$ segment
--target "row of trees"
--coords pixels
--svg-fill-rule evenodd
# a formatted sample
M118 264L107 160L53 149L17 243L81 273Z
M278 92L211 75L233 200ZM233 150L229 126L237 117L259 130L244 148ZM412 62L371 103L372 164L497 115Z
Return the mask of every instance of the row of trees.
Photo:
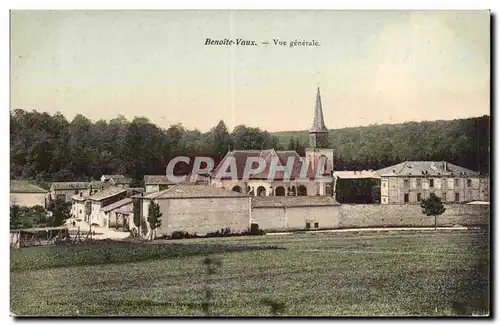
M295 150L303 155L308 143L307 131L295 132L283 132L271 134L263 130L242 125L236 126L231 133L224 122L220 122L208 132L203 133L198 130L188 130L178 123L164 130L141 116L129 121L122 116L108 121L101 120L94 122L80 114L69 122L61 113L51 115L34 111L27 111L18 109L10 112L10 161L11 179L33 179L42 182L97 179L103 174L124 174L141 181L144 174L163 174L168 161L178 155L193 157L201 155L213 157L216 161L221 159L230 148L244 150L274 148L278 150L286 149ZM485 173L489 171L490 116L468 119L348 128L330 131L330 145L335 151L335 168L351 170L376 169L399 163L405 160L443 160ZM177 165L177 173L187 173L191 168Z

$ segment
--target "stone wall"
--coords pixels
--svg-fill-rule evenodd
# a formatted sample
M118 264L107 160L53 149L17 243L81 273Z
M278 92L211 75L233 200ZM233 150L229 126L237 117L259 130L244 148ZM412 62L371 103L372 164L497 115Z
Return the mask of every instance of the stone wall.
M213 198L188 198L156 199L160 206L160 209L163 215L161 219L162 223L157 233L164 235L169 235L175 231L182 231L192 233L203 234L219 230L229 227L232 232L240 232L248 230L250 223L250 201L248 197L215 197Z
M434 226L434 217L424 216L419 205L411 205L343 204L339 205L308 207L296 207L292 206L286 207L253 207L252 212L252 222L259 224L259 228L269 231L281 231L301 229L306 229L306 223L309 222L312 230L316 221L319 229L386 227L415 227ZM444 214L437 217L437 226L450 226L457 225L468 226L489 224L489 206L483 205L451 204L445 206L446 210Z
M339 206L318 206L314 207L255 207L252 211L252 222L258 224L260 229L271 231L303 230L306 229L306 223L309 223L310 229L335 229L339 227L340 213Z
M434 217L423 216L421 207L418 205L355 205L343 204L340 208L340 217L339 228L374 227L405 226L410 226L417 227L434 225ZM465 226L474 225L482 225L489 224L489 205L450 204L445 206L446 210L444 214L437 217L437 222L438 226L452 226L457 224Z

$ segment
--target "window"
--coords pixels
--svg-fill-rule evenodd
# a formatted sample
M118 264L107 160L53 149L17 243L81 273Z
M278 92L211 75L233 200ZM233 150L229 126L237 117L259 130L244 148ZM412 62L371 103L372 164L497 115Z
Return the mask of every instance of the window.
M446 197L446 193L442 193L442 197L441 198L443 202L446 202L447 201Z
M472 185L472 180L471 179L467 179L467 187L469 187L469 189Z
M404 179L404 187L409 187L410 186L410 182L409 179Z
M404 202L407 203L409 202L409 193L405 193L404 196Z
M384 183L383 181L382 186L384 189L387 185L387 183L385 182Z
M434 179L429 179L429 187L433 188L434 186Z
M314 223L314 228L319 228L319 223L317 222Z
M457 193L455 193L455 202L459 202L460 200L460 195L457 191Z
M422 197L421 199L421 193L417 193L417 202L421 202Z
M310 222L306 222L306 229L310 229Z
M454 179L454 186L458 187L459 185L459 179Z
M75 195L79 193L80 192L76 189L75 191L74 189L74 193Z
M79 211L80 215L82 212L81 208Z
M382 203L387 203L387 198L385 197L382 198Z
M417 178L419 179L416 179L416 185L417 187L421 187L421 179Z

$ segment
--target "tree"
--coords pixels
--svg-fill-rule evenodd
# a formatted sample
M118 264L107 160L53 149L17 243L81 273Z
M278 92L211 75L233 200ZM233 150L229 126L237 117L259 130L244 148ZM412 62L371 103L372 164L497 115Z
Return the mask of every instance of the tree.
M161 226L161 221L160 219L162 215L159 204L153 201L152 201L150 205L149 204L148 214L148 218L147 218L151 231L151 240L154 240L156 236L156 229Z
M14 204L10 206L10 228L11 230L18 229L20 226L20 219L19 217L20 213L20 209L18 205Z
M53 227L61 226L65 224L66 220L70 217L70 210L68 205L65 201L60 199L56 199L55 201L51 202L51 203L48 208L48 209L52 214L48 220L48 226Z
M435 224L435 230L437 227L437 216L442 214L446 211L440 197L437 196L433 193L431 193L428 199L423 199L421 205L423 214L427 216L434 216Z
M141 213L140 204L140 200L137 198L133 198L133 221L135 225L139 231L138 234L140 235L141 220L140 211Z

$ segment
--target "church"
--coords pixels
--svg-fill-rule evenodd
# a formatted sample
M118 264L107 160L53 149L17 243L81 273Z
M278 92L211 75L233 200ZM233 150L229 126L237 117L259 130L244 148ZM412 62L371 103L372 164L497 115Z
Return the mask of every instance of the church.
M232 160L236 161L237 178L218 178L210 181L213 186L230 190L254 196L333 196L333 184L328 181L321 181L318 176L330 177L333 173L334 151L329 147L328 130L324 122L320 91L318 86L316 97L313 125L309 130L309 146L304 153L309 163L307 167L302 168L304 163L296 151L278 151L274 149L260 150L230 150L211 174L216 175L227 160ZM266 168L261 172L248 178L243 178L245 165L248 158L262 158L266 163ZM272 179L268 179L270 162L277 159L278 165L285 166L290 158L294 158L294 163L288 178L284 178L282 173L276 173ZM302 172L306 172L306 179Z

